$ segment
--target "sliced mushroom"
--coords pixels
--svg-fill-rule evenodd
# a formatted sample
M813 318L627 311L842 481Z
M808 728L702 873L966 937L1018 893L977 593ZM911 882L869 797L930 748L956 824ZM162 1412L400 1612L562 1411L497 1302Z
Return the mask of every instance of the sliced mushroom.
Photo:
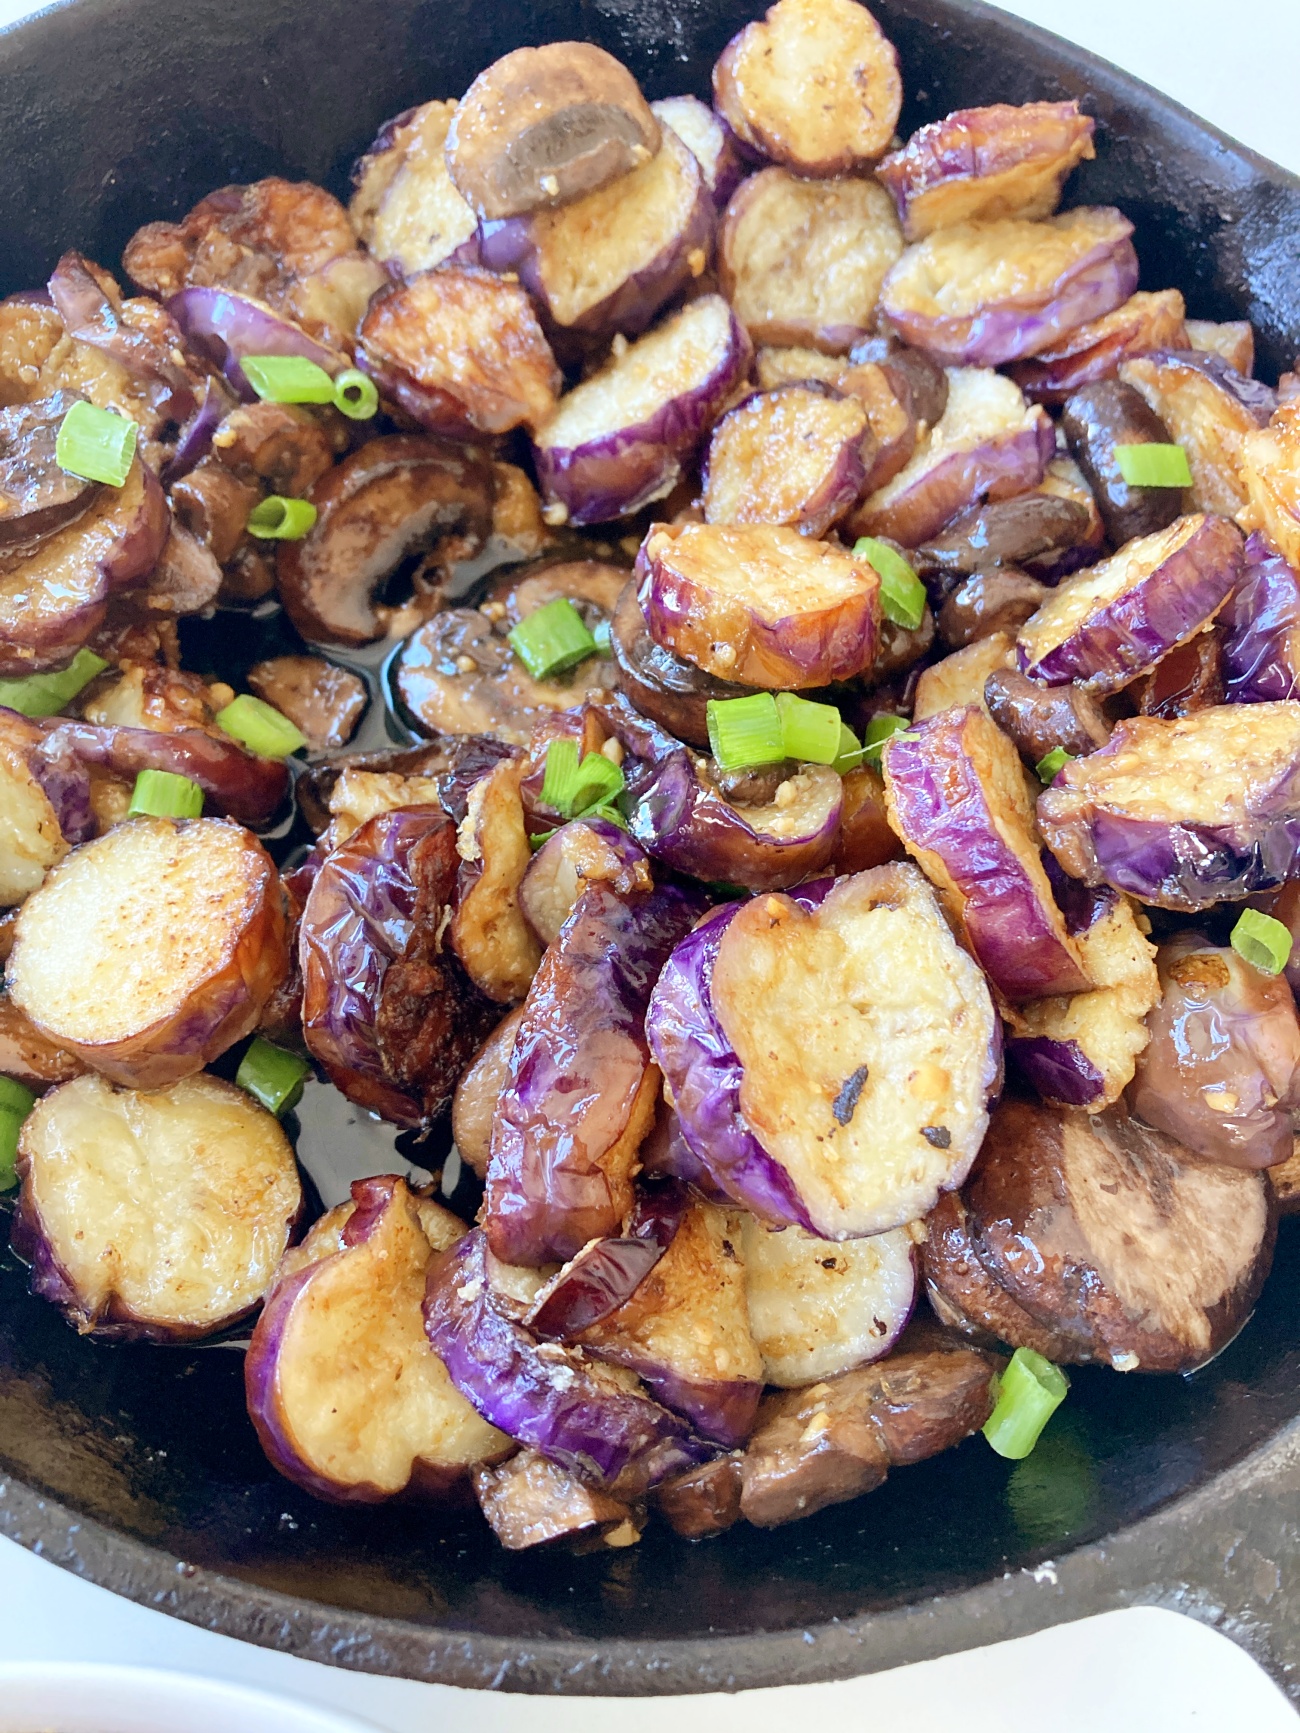
M282 543L276 564L281 598L294 625L307 639L345 647L362 645L409 626L436 608L448 564L476 553L491 531L494 485L491 466L428 438L400 435L372 440L327 474L310 494L318 513L315 525L301 541ZM413 577L414 601L404 607L375 600L377 591L413 558L420 563Z
M248 671L247 685L258 696L281 712L301 731L313 751L345 746L367 705L366 687L357 675L318 656L288 655L259 662Z
M212 437L212 456L223 466L245 481L264 485L273 493L288 496L304 496L332 467L336 454L331 436L324 424L305 408L289 404L258 402L237 407L223 418Z
M710 699L723 700L747 695L755 689L722 680L699 669L652 639L633 581L628 583L620 596L611 621L611 647L617 668L617 684L639 712L682 740L701 749L708 749L707 706Z

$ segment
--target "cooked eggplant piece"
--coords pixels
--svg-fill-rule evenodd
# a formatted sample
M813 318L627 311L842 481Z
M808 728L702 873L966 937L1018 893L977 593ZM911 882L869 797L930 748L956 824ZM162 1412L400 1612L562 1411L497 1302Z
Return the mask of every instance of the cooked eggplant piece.
M1055 407L1064 404L1071 395L1097 382L1115 380L1121 363L1152 350L1188 348L1184 298L1178 290L1136 293L1112 312L1069 331L1058 344L1010 367L1011 376L1032 401Z
M484 462L426 438L402 435L371 440L337 466L310 493L318 518L304 539L282 542L276 559L279 593L291 620L306 639L344 647L361 646L402 627L413 608L417 619L427 614L442 592L441 574L446 564L476 552L490 533L494 487L491 470ZM375 603L375 593L406 559L425 553L438 576L431 582L416 575L416 598L408 609Z
M535 434L534 456L549 521L585 525L617 519L669 494L681 477L685 463L747 373L751 350L741 326L722 297L708 294L692 302L629 348L615 347L604 367L562 398L555 415Z
M1180 347L1218 356L1240 376L1250 379L1254 373L1255 347L1253 327L1249 321L1215 322L1188 319L1185 323L1186 343L1167 340L1150 346L1175 349Z
M64 1083L82 1074L85 1068L76 1056L57 1046L39 1033L6 993L0 992L0 1075L16 1080L36 1093L42 1093L52 1084Z
M1080 1338L1076 1360L1098 1360L1122 1371L1188 1371L1206 1362L1235 1335L1252 1310L1270 1264L1275 1234L1275 1213L1265 1175L1193 1159L1181 1144L1115 1108L1100 1117L1008 1099L996 1111L979 1165L964 1192L971 1236L981 1259L1019 1305L1049 1327Z
M866 414L859 402L814 384L796 384L753 395L728 413L713 431L704 468L702 501L706 523L757 523L789 526L817 539L857 501L866 477L862 451L869 432Z
M961 649L997 633L1013 637L1049 596L1047 587L1027 573L1014 567L997 567L962 579L944 601L937 623L940 638L949 649ZM994 713L999 726L1006 726Z
M880 636L879 579L871 565L837 545L812 540L789 528L764 525L656 525L646 535L635 567L639 598L651 633L656 641L718 678L778 689L819 687L857 675L872 665Z
M945 1193L927 1219L927 1236L922 1250L927 1295L932 1309L942 1325L987 1346L995 1342L1031 1349L1056 1363L1070 1363L1088 1354L1090 1345L1087 1334L1043 1323L1019 1305L983 1263L971 1235L967 1210L961 1192Z
M611 622L611 648L617 668L617 686L641 714L680 740L703 750L708 750L707 705L710 699L721 701L745 695L754 689L709 675L653 640L637 595L637 583L629 582L622 592Z
M1120 380L1136 389L1186 452L1193 478L1192 499L1196 508L1233 517L1246 506L1247 496L1240 473L1242 441L1267 425L1277 405L1277 394L1267 386L1239 375L1219 357L1192 350L1161 350L1122 363Z
M245 677L251 691L285 715L301 731L312 751L342 748L348 742L368 704L367 688L357 674L317 656L287 655L256 663Z
M653 102L650 107L662 127L674 132L693 154L699 164L705 185L716 207L722 210L744 174L744 164L735 138L726 122L712 109L695 96L669 97Z
M308 1049L347 1098L401 1126L417 1126L446 1109L461 1075L492 1024L495 1013L442 944L458 867L455 824L439 807L417 806L383 812L370 819L325 859L307 898L299 929L299 959L303 977L303 1033Z
M915 1249L910 1227L832 1245L794 1226L774 1230L748 1216L742 1239L750 1327L761 1356L766 1383L790 1389L837 1375L884 1357L893 1347L911 1316L916 1290ZM840 1112L848 1111L854 1088L850 1085Z
M1072 101L1056 103L1001 104L957 111L916 131L902 148L880 162L876 174L894 198L908 241L919 241L937 229L968 222L1013 217L1029 220L1048 218L1058 207L1064 179L1080 161L1093 159L1095 122Z
M883 781L876 771L866 765L845 774L842 780L842 802L840 826L830 871L836 877L866 871L900 857L901 846L888 821Z
M103 489L60 468L55 457L55 441L64 416L77 399L67 392L56 392L52 397L0 409L0 546L7 550L17 544L33 544L80 518Z
M1054 428L1042 408L1027 405L1018 389L1008 380L983 368L954 368L948 372L948 397L942 417L919 442L911 459L892 480L872 494L848 517L845 534L888 537L911 549L929 541L963 512L991 500L1006 500L1040 484L1055 450Z
M316 1496L337 1503L376 1503L404 1493L442 1494L479 1464L497 1460L511 1448L508 1438L483 1421L455 1387L424 1334L422 1311L426 1274L435 1254L413 1197L401 1177L357 1180L337 1238L320 1244L316 1257L281 1275L255 1328L244 1366L248 1410L264 1449L275 1468Z
M743 181L730 199L719 230L717 266L720 285L755 344L792 345L842 355L874 330L881 286L904 246L889 194L871 179L810 181L781 168L769 168Z
M504 1262L534 1266L574 1256L588 1240L614 1234L628 1211L637 1151L654 1117L659 1081L646 1045L645 1014L651 988L668 955L705 906L699 893L668 887L621 895L604 883L589 884L534 978L515 1040L509 1082L502 1094L492 1132L485 1221L492 1253Z
M443 267L381 290L372 301L358 331L358 357L385 397L400 405L426 432L450 438L472 438L503 434L518 426L536 427L552 414L563 381L524 288L479 269Z
M193 1076L148 1093L117 1088L103 1076L85 1075L45 1094L21 1127L18 1159L22 1185L13 1233L15 1250L31 1264L31 1291L53 1302L80 1332L108 1339L176 1342L207 1336L248 1314L263 1298L302 1209L302 1196L291 1147L277 1120L242 1090L211 1076Z
M1267 428L1245 435L1239 451L1239 476L1247 502L1238 520L1246 531L1261 531L1270 543L1295 568L1300 569L1300 398L1286 401L1273 416Z
M115 1081L134 1088L159 1088L195 1073L256 1027L269 996L288 972L285 920L275 868L256 838L234 824L214 819L179 821L141 817L76 850L54 869L23 906L7 971L9 994L42 1034Z
M896 864L780 895L768 894L718 910L677 947L651 997L648 1033L688 1143L717 1182L764 1221L799 1225L828 1240L883 1233L924 1215L941 1191L960 1185L977 1151L1000 1076L1000 1034L983 975L952 937L927 883L912 866Z
M994 673L1015 666L1014 642L1006 633L994 632L924 668L916 683L912 710L914 720L919 723L956 707L985 704L985 691L989 677Z
M1043 835L1066 873L1093 886L1105 883L1155 905L1189 913L1275 887L1296 874L1300 815L1296 812L1295 766L1300 756L1300 702L1287 702L1210 708L1170 722L1144 716L1120 722L1104 749L1066 765L1039 800L1038 819Z
M1247 540L1245 574L1220 615L1222 676L1225 702L1242 704L1295 698L1300 682L1300 576L1263 536L1256 533Z
M522 1000L541 961L542 949L521 908L519 894L532 857L519 789L525 766L523 758L509 758L499 763L470 788L466 816L458 831L457 848L460 858L453 914L448 932L450 944L475 986L492 1001L509 1004Z
M121 489L100 488L83 514L26 550L21 542L8 550L0 566L0 677L18 677L66 663L102 624L110 596L144 580L153 569L168 537L169 516L164 496L151 471L137 457Z
M1298 1137L1292 1155L1284 1162L1265 1171L1280 1216L1292 1216L1300 1211L1300 1137Z
M889 272L881 290L881 311L900 337L952 366L996 366L1047 350L1065 333L1115 310L1137 288L1138 264L1131 240L1132 225L1119 211L1108 207L1081 207L1038 223L1012 218L944 227L909 248Z
M1004 668L989 675L984 687L984 702L995 724L1010 739L1030 768L1037 766L1050 753L1060 747L1072 757L1081 757L1103 746L1110 737L1111 725L1094 697L1075 684L1047 688L1014 669Z
M626 176L660 151L661 130L630 71L608 53L591 43L562 41L514 50L494 62L476 77L457 109L445 144L449 171L457 189L481 218L498 219L568 204Z
M764 1362L750 1332L744 1255L742 1250L743 1212L695 1199L684 1211L668 1244L623 1303L580 1331L564 1331L565 1339L577 1342L598 1358L633 1370L660 1403L685 1417L699 1434L730 1449L743 1442L752 1428L764 1381Z
M1128 899L1107 897L1083 909L1082 921L1073 920L1069 912L1080 888L1065 881L1049 855L1044 859L1092 988L1070 996L1044 998L1009 1010L1008 1060L1046 1102L1098 1112L1118 1101L1134 1075L1137 1060L1151 1038L1147 1019L1162 996L1153 947L1143 935Z
M539 1453L524 1449L500 1465L479 1467L474 1472L474 1487L481 1509L498 1540L507 1550L519 1551L564 1540L581 1542L581 1551L601 1543L615 1547L634 1544L641 1534L633 1507L612 1498L608 1492L590 1485Z
M641 333L678 291L702 276L710 260L716 212L696 157L675 133L667 131L660 151L629 175L560 209L487 225L480 232L480 255L491 270L516 272L551 324L593 341L623 333L624 337Z
M1000 1360L965 1342L936 1333L876 1364L803 1389L769 1397L760 1411L759 1425L742 1461L741 1513L758 1527L775 1527L871 1491L884 1480L889 1468L918 1462L952 1447L982 1427L992 1410L991 1382Z
M68 854L69 844L60 824L59 813L20 739L5 738L14 731L2 725L11 712L0 713L0 908L20 903L40 886L49 870Z
M208 195L178 223L148 223L133 236L122 257L125 270L139 288L165 302L195 291L220 290L280 314L336 352L347 347L369 296L386 278L381 266L361 254L345 208L319 186L272 177L248 185L226 187ZM244 354L287 352L265 346L241 349ZM173 304L168 309L186 329L184 313Z
M651 1484L713 1453L690 1436L687 1424L651 1399L633 1373L592 1360L581 1350L538 1340L518 1319L508 1289L511 1277L532 1275L497 1265L488 1250L484 1231L470 1232L431 1267L424 1300L425 1329L431 1344L456 1384L485 1419L590 1485L612 1490L615 1496L640 1496Z
M1073 680L1089 691L1102 694L1120 690L1211 623L1243 576L1245 561L1242 534L1226 519L1199 514L1180 518L1164 530L1128 543L1118 554L1064 582L1023 626L1016 643L1020 670L1047 685Z
M1135 1113L1206 1159L1244 1168L1272 1167L1288 1159L1292 1152L1292 1116L1300 1101L1300 1026L1290 985L1284 978L1267 976L1243 961L1231 947L1214 947L1197 934L1182 935L1160 949L1159 966L1163 996L1149 1017L1151 1040L1140 1059L1129 1097Z
M902 89L897 54L870 12L854 0L777 0L762 20L749 23L725 48L713 70L714 104L737 138L752 150L805 176L831 177L850 174L874 163L888 147L901 109Z
M436 779L454 766L461 751L468 750L465 741L444 738L409 749L391 748L375 752L338 755L306 767L294 786L299 808L311 829L319 838L328 831L323 844L324 852L343 841L367 819L397 806L422 804L436 796Z
M407 276L460 260L463 252L473 250L477 229L477 215L464 200L451 179L446 158L446 141L456 109L454 101L432 101L405 112L386 124L353 171L354 194L348 211L357 233L374 257Z
M509 1014L490 1035L462 1076L453 1097L451 1122L454 1141L462 1159L481 1180L487 1176L492 1126L498 1102L508 1083L516 1033L523 1016L522 1005Z
M1222 668L1222 638L1218 630L1208 630L1175 649L1129 689L1139 714L1172 719L1224 703L1225 695Z
M586 818L563 825L546 841L528 865L518 894L519 908L544 947L554 943L589 882L607 883L620 894L650 890L653 884L647 857L640 845L617 825L603 818Z
M586 1331L623 1310L672 1245L694 1200L687 1188L670 1175L665 1183L652 1183L638 1191L634 1206L619 1236L593 1240L538 1289L522 1321L539 1337L572 1342Z
M597 654L567 673L539 682L528 675L506 639L511 628L538 608L562 595L571 601L591 630L609 620L628 574L623 570L600 562L578 560L551 564L520 579L516 574L499 582L479 609L444 609L416 632L401 651L394 668L394 684L402 702L419 727L437 735L489 735L511 745L527 745L535 726L548 716L578 706L590 695L614 689L615 669L608 656Z
M1148 536L1170 525L1183 511L1185 496L1181 489L1140 487L1126 483L1114 451L1117 445L1170 444L1171 431L1133 386L1113 377L1075 392L1066 400L1061 423L1071 450L1092 491L1111 542L1118 549L1136 537Z
M740 1519L741 1455L733 1452L660 1483L655 1493L655 1507L678 1536L689 1539L699 1539L725 1531Z
M1039 857L1040 847L1020 760L1013 745L979 705L943 711L886 742L882 760L890 822L909 852L939 891L951 921L998 990L1013 1001L1076 993L1090 985L1078 947L1069 934Z

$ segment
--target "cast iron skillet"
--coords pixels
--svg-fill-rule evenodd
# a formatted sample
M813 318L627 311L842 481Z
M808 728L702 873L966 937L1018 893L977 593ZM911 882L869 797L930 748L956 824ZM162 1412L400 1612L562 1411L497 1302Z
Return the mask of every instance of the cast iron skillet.
M243 1416L240 1357L234 1351L99 1347L77 1340L50 1307L29 1299L12 1258L0 1266L0 1530L100 1584L204 1626L334 1664L470 1686L587 1694L683 1692L823 1680L929 1657L1119 1605L1160 1603L1214 1622L1249 1647L1285 1684L1300 1673L1300 1231L1285 1223L1274 1271L1254 1322L1213 1365L1189 1380L1078 1372L1070 1401L1027 1463L1007 1465L977 1440L929 1464L900 1472L871 1497L770 1534L743 1527L696 1547L653 1528L638 1547L599 1558L510 1557L473 1513L447 1518L413 1508L341 1511L316 1504L270 1471ZM710 63L758 0L116 0L76 0L0 35L0 294L42 283L61 249L73 244L112 268L139 222L182 212L211 188L277 171L345 189L348 166L384 118L421 99L458 94L483 65L514 45L578 36L597 40L629 62L652 96L707 88ZM972 0L872 0L902 56L908 100L902 130L966 104L1077 96L1101 121L1098 158L1078 174L1077 199L1119 205L1136 221L1145 287L1181 286L1196 316L1254 320L1264 376L1274 378L1300 345L1300 184L1111 67Z

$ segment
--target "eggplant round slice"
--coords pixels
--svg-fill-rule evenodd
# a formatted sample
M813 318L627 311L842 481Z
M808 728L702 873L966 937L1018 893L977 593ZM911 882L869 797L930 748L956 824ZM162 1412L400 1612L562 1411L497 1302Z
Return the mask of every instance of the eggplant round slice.
M538 681L528 674L507 640L511 628L539 608L560 596L572 601L590 630L609 621L627 578L626 570L594 561L568 561L550 565L499 583L479 608L445 608L414 633L400 651L391 675L398 698L417 728L432 735L488 735L514 746L528 745L535 724L548 715L578 706L591 694L611 691L616 683L615 668L607 655L593 655L569 673Z
M240 1319L263 1299L301 1211L303 1201L292 1149L276 1118L235 1086L209 1076L191 1077L149 1093L117 1088L104 1077L86 1074L45 1095L23 1124L19 1145L20 1201L14 1228L14 1246L31 1265L31 1290L56 1304L80 1332L121 1340L184 1341L208 1335Z
M793 1225L777 1231L748 1216L742 1238L750 1326L762 1358L766 1383L787 1388L803 1386L879 1359L889 1353L910 1318L916 1293L916 1253L910 1228L831 1245Z
M964 1193L973 1241L982 1260L1021 1307L1045 1324L1087 1340L1089 1357L1123 1371L1189 1371L1209 1360L1236 1334L1251 1312L1271 1263L1277 1219L1266 1175L1194 1159L1177 1141L1116 1109L1099 1116L1008 1100L994 1115L980 1163Z
M815 383L787 385L753 395L728 413L713 431L705 466L702 499L706 523L759 523L788 525L811 537L819 537L856 502L867 475L862 453L868 434L868 419L861 402Z
M500 1459L511 1447L508 1438L485 1422L455 1387L424 1333L422 1307L428 1267L447 1242L432 1245L419 1206L400 1177L356 1181L351 1203L331 1213L328 1232L313 1231L308 1244L290 1256L255 1327L244 1369L249 1412L269 1460L290 1479L331 1503L375 1503L405 1492L433 1495L443 1492L479 1464ZM438 1212L450 1226L451 1244L463 1231L463 1225Z
M256 1027L271 995L289 972L286 928L278 875L267 853L250 833L226 821L138 818L73 851L23 905L7 970L10 995L41 1033L116 1081L137 1088L158 1088L198 1071Z
M670 1089L685 1138L718 1184L768 1222L796 1224L825 1239L842 1240L884 1232L923 1216L942 1192L961 1184L984 1137L989 1100L1002 1080L1000 1030L983 974L953 938L927 883L912 866L899 864L723 907L677 947L655 988L647 1021L651 1049Z

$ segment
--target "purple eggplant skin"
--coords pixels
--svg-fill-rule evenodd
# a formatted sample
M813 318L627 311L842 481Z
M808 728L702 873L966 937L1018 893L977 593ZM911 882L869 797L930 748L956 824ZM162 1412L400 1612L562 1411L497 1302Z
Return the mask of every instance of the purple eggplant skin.
M786 1170L767 1154L742 1117L739 1101L744 1070L713 1009L710 985L719 945L729 923L744 905L738 902L722 905L683 939L665 965L651 998L647 1026L650 1049L671 1088L679 1114L682 1138L714 1184L768 1222L796 1224L817 1232ZM802 908L812 910L828 895L835 881L823 880L789 893ZM686 1130L687 1124L702 1128L695 1142Z
M554 1344L539 1344L531 1332L493 1305L486 1233L477 1228L435 1261L428 1276L424 1306L426 1334L453 1381L484 1419L562 1466L601 1486L636 1481L644 1489L670 1474L707 1459L712 1449L693 1437L685 1421Z
M261 301L219 288L194 286L182 290L168 301L166 309L187 338L221 367L227 380L244 402L256 401L256 395L239 365L243 357L266 355L301 357L315 363L333 376L348 366L347 357L309 337L299 326Z
M1215 947L1198 934L1190 932L1161 947L1158 960L1163 996L1148 1018L1151 1041L1140 1057L1128 1094L1133 1111L1205 1159L1247 1169L1277 1166L1293 1154L1293 1112L1300 1103L1300 1022L1289 982L1251 967L1229 947Z
M625 750L624 771L631 800L629 831L651 857L672 870L711 883L727 883L754 891L785 889L829 867L838 842L843 805L842 788L813 769L801 779L817 783L809 788L808 828L785 836L749 823L745 807L732 804L709 781L691 751L657 725L638 715L624 699L603 707L603 713Z
M605 882L620 894L649 889L653 883L646 851L627 832L608 819L588 818L566 823L542 845L529 864L517 895L522 914L544 947L555 940L588 882Z
M181 775L199 784L213 810L253 829L267 824L282 804L289 790L289 773L283 761L256 757L231 741L199 727L168 734L148 728L100 725L55 716L40 723L44 737L38 755L45 764L67 765L73 761L86 768L101 768L130 781L144 769L157 769Z
M651 990L671 952L706 907L703 891L666 886L622 896L606 885L595 882L586 889L534 978L516 1037L509 1082L503 1092L494 1125L486 1187L486 1229L493 1254L505 1263L536 1266L573 1257L589 1240L616 1233L626 1211L635 1151L619 1147L635 1131L649 1072L645 1017Z
M170 456L161 473L162 482L168 487L188 474L211 452L213 436L223 419L235 405L235 399L216 376L209 376L191 414L181 428Z
M729 1194L716 1184L705 1165L687 1143L677 1113L661 1099L654 1124L639 1152L643 1178L649 1182L658 1179L681 1180L709 1202L730 1203Z
M1062 586L1022 628L1016 651L1020 671L1050 686L1076 681L1087 690L1104 693L1121 689L1214 617L1240 581L1245 566L1244 544L1240 531L1228 519L1200 514L1182 520L1140 543L1132 543L1114 558L1121 561L1149 543L1157 561L1117 595L1089 610L1061 640L1040 653L1036 646L1036 625L1050 615L1069 585ZM1081 587L1092 582L1098 569L1093 568L1072 581Z
M541 1292L523 1321L540 1338L569 1341L619 1308L629 1300L672 1243L690 1200L686 1184L672 1178L644 1187L639 1193L635 1209L623 1235L590 1241Z
M50 298L72 339L98 349L124 368L130 376L148 386L153 406L164 419L182 422L192 413L195 405L194 378L177 357L180 334L164 315L157 315L164 329L156 333L134 329L121 319L120 296L116 306L105 285L117 286L79 253L70 251L62 255L47 285Z
M650 107L657 119L679 136L699 162L703 181L718 212L722 212L746 171L744 158L735 135L722 117L695 96L675 96L653 102Z
M1300 576L1263 536L1256 532L1246 542L1244 575L1219 618L1223 633L1222 662L1225 684L1225 701L1233 705L1293 699L1300 691Z
M1086 1109L1104 1098L1106 1087L1105 1077L1076 1041L1042 1036L1006 1038L1005 1049L1008 1067L1015 1072L1046 1101Z
M1066 873L1092 886L1105 885L1157 906L1189 914L1275 888L1300 875L1300 791L1295 768L1300 761L1300 703L1289 701L1249 707L1219 706L1171 721L1142 716L1121 721L1105 748L1065 765L1038 800L1037 820L1044 839ZM1144 793L1137 802L1125 791L1141 785Z
M89 840L95 833L89 774L64 741L51 747L50 737L41 723L0 705L0 744L10 749L22 760L50 803L65 841L72 847Z
M881 293L881 310L889 325L908 345L925 350L948 365L996 367L1046 350L1066 333L1112 311L1129 299L1138 287L1139 263L1130 238L1134 226L1119 212L1098 210L1097 217L1112 219L1094 243L1046 292L1034 298L998 298L968 314L929 313L908 307L905 290L907 272L917 248L908 249L886 278Z
M709 296L673 316L683 321L702 305L717 303L719 330L710 365L680 392L668 395L644 420L604 431L574 446L546 444L546 428L539 429L532 447L539 485L546 500L567 513L566 522L576 527L608 522L635 511L667 491L678 479L684 462L706 435L723 406L747 377L753 350L746 332L720 297ZM558 415L564 414L566 399L561 399Z

